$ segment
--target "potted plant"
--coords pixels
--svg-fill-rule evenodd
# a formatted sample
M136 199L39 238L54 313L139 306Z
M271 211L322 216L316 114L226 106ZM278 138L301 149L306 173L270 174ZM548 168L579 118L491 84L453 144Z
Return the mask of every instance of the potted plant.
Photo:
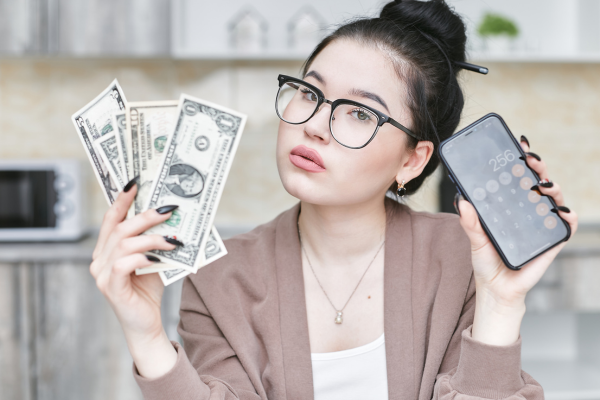
M484 16L482 21L478 27L477 32L483 38L486 50L492 53L507 53L513 48L514 40L518 36L519 32L518 28L514 22L504 16L488 12Z

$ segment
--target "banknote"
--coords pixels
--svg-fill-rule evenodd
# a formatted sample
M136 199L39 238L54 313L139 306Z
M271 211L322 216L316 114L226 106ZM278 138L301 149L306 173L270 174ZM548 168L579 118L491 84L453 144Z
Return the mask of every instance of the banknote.
M202 266L207 265L227 254L227 251L223 242L215 229L213 229L206 245L205 253L205 258ZM192 273L183 269L176 269L174 270L159 271L159 275L165 287L166 286Z
M246 120L246 116L218 105L183 94L179 101L176 126L165 147L165 152L151 189L145 209L174 204L179 206L167 221L145 232L150 234L155 233L175 237L185 244L171 251L152 251L160 260L190 272L195 272L203 263L202 251L209 238L216 211Z
M99 138L93 143L97 151L107 168L109 172L120 188L124 187L128 181L126 176L123 171L123 167L117 144L116 132L113 131Z
M73 114L71 118L73 122L91 163L96 177L101 186L104 195L109 204L113 203L118 193L123 188L111 174L109 170L97 152L96 147L92 144L99 138L113 131L112 120L112 115L116 112L124 110L126 106L126 100L122 90L116 78L102 93L80 110Z
M129 164L129 159L127 151L127 146L126 137L127 133L126 122L126 112L120 112L113 114L113 126L115 127L115 131L117 140L117 146L119 158L122 166L122 170L124 174L125 181L128 182L133 178L131 171L131 167Z
M201 267L206 265L222 257L228 253L221 238L216 228L214 226L211 230L209 239L207 242L202 254ZM164 263L158 263L148 267L136 269L136 275L139 275L164 271L180 271L172 268L174 266ZM167 274L171 275L174 273L170 272ZM190 271L182 270L181 271L189 272ZM185 276L188 274L181 276L181 278Z
M132 175L138 177L137 185L138 189L135 201L135 214L139 214L148 201L148 195L163 157L166 144L174 130L177 117L178 100L171 101L147 102L132 102L127 105L127 127L132 143Z

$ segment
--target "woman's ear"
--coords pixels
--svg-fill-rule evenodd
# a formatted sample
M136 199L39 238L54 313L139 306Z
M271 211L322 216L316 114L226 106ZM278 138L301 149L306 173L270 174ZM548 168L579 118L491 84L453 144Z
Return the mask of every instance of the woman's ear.
M429 141L419 141L416 146L412 151L408 159L401 167L395 179L400 183L403 179L407 182L419 176L420 175L430 159L433 153L434 149L433 143Z

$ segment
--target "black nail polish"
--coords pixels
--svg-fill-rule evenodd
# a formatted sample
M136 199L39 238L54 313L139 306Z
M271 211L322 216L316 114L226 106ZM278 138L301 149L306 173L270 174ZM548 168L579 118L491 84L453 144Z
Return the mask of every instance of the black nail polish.
M530 148L530 145L528 139L525 137L527 136L521 135L520 140L521 142L525 142Z
M460 199L461 194L457 192L455 195L453 204L456 211L459 216L461 216L460 211L458 205L458 203Z
M532 152L526 152L525 154L534 158L539 161L541 161L541 157L538 155Z
M184 244L180 241L176 239L168 237L169 236L164 236L165 241L171 244L178 246L184 246Z
M539 192L539 187L536 183L536 185L533 185L530 189L530 190L534 190Z
M570 209L568 207L562 206L558 206L555 208L553 208L549 211L551 211L558 214L558 211L561 211L566 213L570 213Z
M146 259L147 257L148 261L155 262L159 262L162 261L158 258L154 256L150 255L146 255Z
M546 188L550 188L554 186L553 182L549 181L547 182L542 182L538 184L540 186Z
M173 211L179 207L178 205L165 205L167 206L163 206L156 209L156 212L160 214L165 214Z
M138 180L139 176L137 176L132 179L124 186L123 190L124 192L128 192L137 182L137 178Z

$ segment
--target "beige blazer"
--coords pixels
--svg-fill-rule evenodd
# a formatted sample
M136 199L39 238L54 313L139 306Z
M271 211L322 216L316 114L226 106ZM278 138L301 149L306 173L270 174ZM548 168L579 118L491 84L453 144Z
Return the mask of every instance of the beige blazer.
M270 222L244 234L224 241L229 254L186 278L184 282L178 330L183 341L183 348L173 341L178 354L176 365L165 376L152 380L141 377L134 366L134 375L146 399L226 399L313 400L313 389L311 359L297 222L300 206L296 205ZM456 215L421 213L386 198L387 219L384 267L384 325L389 400L472 399L543 399L543 390L537 382L520 368L521 339L509 346L486 345L470 338L475 305L475 293L469 241Z

